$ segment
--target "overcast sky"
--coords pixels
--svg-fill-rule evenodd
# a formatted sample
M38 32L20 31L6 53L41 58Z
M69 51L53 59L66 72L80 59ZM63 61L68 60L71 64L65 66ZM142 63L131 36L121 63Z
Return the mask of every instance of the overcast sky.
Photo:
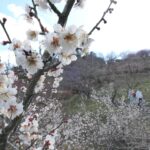
M95 40L92 44L90 50L91 50L97 53L101 53L106 56L109 53L113 51L117 54L126 51L131 51L135 52L142 49L150 49L150 0L117 0L118 4L117 5L113 5L114 11L112 14L108 14L106 18L108 23L104 25L101 23L101 30L93 33L91 37ZM11 37L15 37L20 39L24 39L25 37L24 31L30 26L24 22L22 14L24 13L24 7L26 3L31 1L29 0L1 0L0 11L0 17L4 16L8 18L8 22L7 27ZM108 6L110 0L88 0L84 8L85 9L73 9L68 21L68 25L72 24L76 24L78 26L83 25L86 31L90 31L91 29L101 17L104 11ZM51 26L57 22L57 18L53 15L48 14L50 15L42 14L42 18L44 25L51 29ZM4 36L3 31L0 27L0 42L5 38L5 34ZM34 28L38 28L38 24L34 24ZM2 51L2 47L0 47L1 51L4 57L4 52ZM61 8L63 4L57 7ZM6 56L9 53L5 53Z

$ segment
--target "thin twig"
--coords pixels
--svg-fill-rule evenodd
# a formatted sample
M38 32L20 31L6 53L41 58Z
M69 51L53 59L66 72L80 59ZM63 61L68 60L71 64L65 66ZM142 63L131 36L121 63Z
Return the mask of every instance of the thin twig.
M37 6L34 1L35 0L32 0L32 5L33 5L32 9L34 10L34 16L37 20L41 29L43 35L44 33L45 35L45 29L41 22L40 17L39 19L38 13L36 8Z
M55 13L56 13L59 18L62 14L61 13L53 3L49 0L47 0L48 3L51 8L54 12Z
M10 37L5 27L6 20L2 22L0 19L0 23L8 39L7 43L5 44L8 44L12 42ZM5 19L4 17L3 20Z
M112 4L116 4L116 1L112 0L110 0L110 3L106 10L106 12L105 10L101 18L91 30L88 34L89 35L91 35L94 31L94 30L98 29L96 30L100 30L101 29L97 26L99 26L101 22L107 23L105 19L105 17L107 13L111 13L113 9L111 7Z
M58 126L54 128L51 132L54 131L60 127L64 122L63 120Z

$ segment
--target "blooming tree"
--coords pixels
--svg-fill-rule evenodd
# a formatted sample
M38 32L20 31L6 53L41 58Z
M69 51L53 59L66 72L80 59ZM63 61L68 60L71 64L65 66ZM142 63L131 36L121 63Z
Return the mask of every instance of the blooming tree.
M49 77L54 79L51 89L52 93L57 93L57 89L62 78L61 75L63 72L63 67L70 64L72 61L76 61L78 56L84 56L88 51L89 46L93 40L90 37L94 30L100 30L99 26L101 22L106 23L105 14L113 12L112 4L116 4L116 1L110 0L110 4L100 19L88 34L82 27L76 27L76 25L66 26L67 20L71 11L74 6L78 7L82 7L85 1L86 0L66 0L64 8L61 13L54 3L60 3L62 0L32 0L32 5L26 5L24 17L30 23L37 21L40 27L41 31L38 31L34 29L30 29L26 32L28 38L24 41L20 41L16 36L13 40L6 29L7 19L5 17L0 20L0 23L7 37L7 40L2 41L2 45L9 45L9 50L13 51L15 55L17 65L22 73L22 75L17 72L11 71L5 72L5 65L0 61L0 65L0 113L1 120L0 125L0 149L5 150L8 145L13 149L25 149L38 150L55 149L55 138L57 135L57 131L62 125L66 121L64 117L60 115L59 103L55 101L45 102L42 97L45 99L45 94L47 91L45 87L45 80ZM50 10L56 14L59 21L54 23L53 31L51 32L46 28L40 19L38 12L40 7L43 11ZM54 118L54 122L46 122L44 126L39 125L38 121L44 115L46 116L49 111ZM37 111L38 107L35 104L34 100L43 104L44 109L41 113ZM39 51L33 47L32 42L36 41L41 50ZM22 80L22 85L15 84ZM46 126L46 131L43 130ZM39 132L39 126L41 129ZM43 94L42 96L39 93Z
M88 150L95 149L93 150L102 149L148 149L150 145L149 140L150 135L149 132L149 125L150 119L148 111L149 107L145 106L141 109L138 105L133 105L130 103L125 103L125 98L123 97L119 99L114 99L119 102L117 107L113 104L111 95L112 93L112 88L107 88L107 90L103 88L99 92L97 91L93 93L91 102L95 103L97 107L92 111L86 109L86 105L82 102L82 111L78 112L69 119L66 128L63 133L65 137L65 139L62 144L60 149L64 149L64 147L69 150L76 149L76 148L84 150Z

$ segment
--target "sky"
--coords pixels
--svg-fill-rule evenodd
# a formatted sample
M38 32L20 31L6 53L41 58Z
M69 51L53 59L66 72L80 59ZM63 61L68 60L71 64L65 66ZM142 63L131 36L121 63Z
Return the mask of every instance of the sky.
M117 54L128 52L135 52L142 49L150 49L150 10L149 8L150 4L150 0L117 0L117 5L113 5L114 11L113 13L106 16L107 24L100 24L101 30L99 31L95 31L91 36L94 40L90 48L90 51L94 51L98 54L102 54L105 56L113 52ZM26 3L30 3L30 0L1 0L0 11L0 18L7 17L7 28L12 38L18 38L22 40L25 39L25 31L31 26L25 22L23 18L24 8ZM70 25L74 24L78 26L84 25L82 26L88 33L92 28L98 21L101 17L103 13L108 6L110 0L87 0L83 9L78 8L74 8L71 13L69 17L67 25ZM41 17L43 24L51 30L53 26L53 24L57 23L57 18L54 13L50 12L42 12ZM14 59L11 52L6 51L7 47L0 46L0 54L2 59L6 59L9 55L9 58ZM2 29L0 27L0 41L6 39ZM63 9L63 3L56 6L60 9ZM39 28L37 23L32 26L34 28Z

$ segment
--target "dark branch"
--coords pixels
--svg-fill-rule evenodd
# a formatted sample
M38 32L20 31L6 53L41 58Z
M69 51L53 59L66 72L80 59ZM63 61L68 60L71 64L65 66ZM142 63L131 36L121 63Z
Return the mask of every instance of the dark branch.
M7 18L3 18L3 21L0 20L0 23L8 39L9 40L4 42L7 44L10 44L12 42L10 37L5 27L6 19Z
M61 15L61 13L53 3L49 0L47 0L48 3L51 8L57 15L59 18Z
M75 0L67 0L66 4L60 17L59 16L58 24L62 24L60 25L65 26L69 15L73 6L75 2Z
M99 26L101 22L107 23L107 21L105 19L106 14L108 13L112 13L113 9L111 7L112 4L116 4L116 1L112 0L110 0L110 3L108 7L104 13L103 14L101 18L91 30L88 34L89 35L91 35L94 31L94 30L98 29L99 31L100 27L97 26Z
M45 35L45 31L46 31L43 25L42 24L40 19L38 15L37 8L36 9L37 6L34 1L35 0L32 0L32 5L34 6L30 9L33 9L34 13L34 16L37 20L41 29L43 35L44 33Z

